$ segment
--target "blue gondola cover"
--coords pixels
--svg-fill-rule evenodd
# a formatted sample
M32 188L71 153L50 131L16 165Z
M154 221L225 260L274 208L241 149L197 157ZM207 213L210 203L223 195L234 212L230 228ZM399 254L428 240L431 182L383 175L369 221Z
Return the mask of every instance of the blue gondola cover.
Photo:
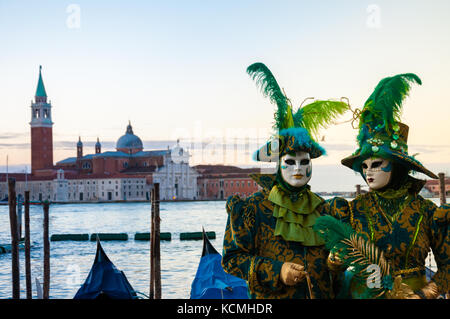
M95 299L99 298L118 299L136 299L136 294L127 279L124 273L116 268L115 266L109 259L102 248L98 239L97 242L97 250L94 263L86 280L74 297L74 299Z
M191 299L248 299L247 288L247 284L245 280L226 273L223 269L221 262L222 257L215 249L209 241L204 231L203 236L204 243L202 256L194 279L191 286Z

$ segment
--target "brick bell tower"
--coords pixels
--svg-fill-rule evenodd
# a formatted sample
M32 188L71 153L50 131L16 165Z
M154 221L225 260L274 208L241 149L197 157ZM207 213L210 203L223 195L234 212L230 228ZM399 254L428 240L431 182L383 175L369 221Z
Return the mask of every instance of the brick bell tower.
M31 128L31 169L33 174L45 175L46 173L50 173L53 168L53 143L52 128L53 124L51 116L51 103L47 103L47 97L41 73L42 65L39 68L39 77L35 96L35 100L31 105L31 120L30 124Z

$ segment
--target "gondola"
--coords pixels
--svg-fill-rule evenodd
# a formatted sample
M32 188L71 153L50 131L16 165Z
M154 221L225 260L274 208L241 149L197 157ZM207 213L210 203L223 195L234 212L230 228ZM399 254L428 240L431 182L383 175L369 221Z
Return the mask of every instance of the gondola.
M221 262L222 257L213 246L210 242L204 230L203 231L203 249L202 254L195 278L192 282L190 298L193 299L248 299L247 288L247 284L244 280L226 273L223 269Z
M105 253L100 243L100 241L97 237L97 250L94 262L87 278L74 297L74 299L137 299L136 293L128 281L124 273L116 268L114 264L110 260Z

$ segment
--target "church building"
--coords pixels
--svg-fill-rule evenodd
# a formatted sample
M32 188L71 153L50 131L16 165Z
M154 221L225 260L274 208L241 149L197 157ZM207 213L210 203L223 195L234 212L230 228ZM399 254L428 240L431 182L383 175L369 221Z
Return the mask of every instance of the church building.
M160 183L160 200L194 200L198 198L197 183L198 173L189 164L189 153L177 144L174 148L162 150L144 150L142 140L134 134L132 126L129 122L125 132L117 141L115 150L102 151L100 140L98 139L93 153L85 155L81 138L74 145L74 151L77 155L53 163L53 126L51 110L51 102L47 100L47 95L42 76L42 68L40 67L35 99L31 104L31 174L9 174L16 179L16 192L23 195L25 190L30 190L30 200L35 201L47 200L55 202L88 202L111 201L148 201L154 183ZM0 183L0 200L8 195L7 183ZM0 174L0 181L6 181L6 174Z

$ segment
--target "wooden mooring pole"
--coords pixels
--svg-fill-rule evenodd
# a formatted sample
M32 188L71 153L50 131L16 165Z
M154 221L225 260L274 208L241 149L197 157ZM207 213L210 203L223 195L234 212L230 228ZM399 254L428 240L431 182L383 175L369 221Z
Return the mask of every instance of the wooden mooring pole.
M23 200L22 196L19 194L17 197L17 212L18 236L19 242L23 240L22 233L22 219Z
M44 278L43 287L43 299L49 299L50 281L50 253L49 230L49 207L50 205L48 201L45 201L43 204L44 217L43 226L43 235L44 257L44 274L43 280Z
M9 215L10 220L11 242L11 248L12 270L12 299L20 299L20 276L19 253L19 244L17 220L16 207L16 195L15 184L16 182L14 178L8 178L8 193Z
M155 183L152 192L152 198L151 196L152 204L151 231L151 250L150 254L151 258L150 265L151 269L150 284L150 299L161 299L161 275L160 252L160 214L159 210L160 200L159 183Z
M361 185L359 184L356 185L356 190L355 197L356 197L361 194Z
M440 204L442 205L446 204L446 190L445 179L445 175L444 173L440 173L438 174L439 180L439 188L440 200Z
M154 206L155 190L156 189L152 188L151 193L151 211L150 242L150 290L149 295L150 299L154 299L154 267L154 249L153 242L154 226L155 228L154 221Z
M24 208L25 238L25 263L26 285L26 299L32 299L32 292L31 271L31 266L30 243L30 214L29 216L30 204L29 198L30 192L26 190L24 194L25 196Z

